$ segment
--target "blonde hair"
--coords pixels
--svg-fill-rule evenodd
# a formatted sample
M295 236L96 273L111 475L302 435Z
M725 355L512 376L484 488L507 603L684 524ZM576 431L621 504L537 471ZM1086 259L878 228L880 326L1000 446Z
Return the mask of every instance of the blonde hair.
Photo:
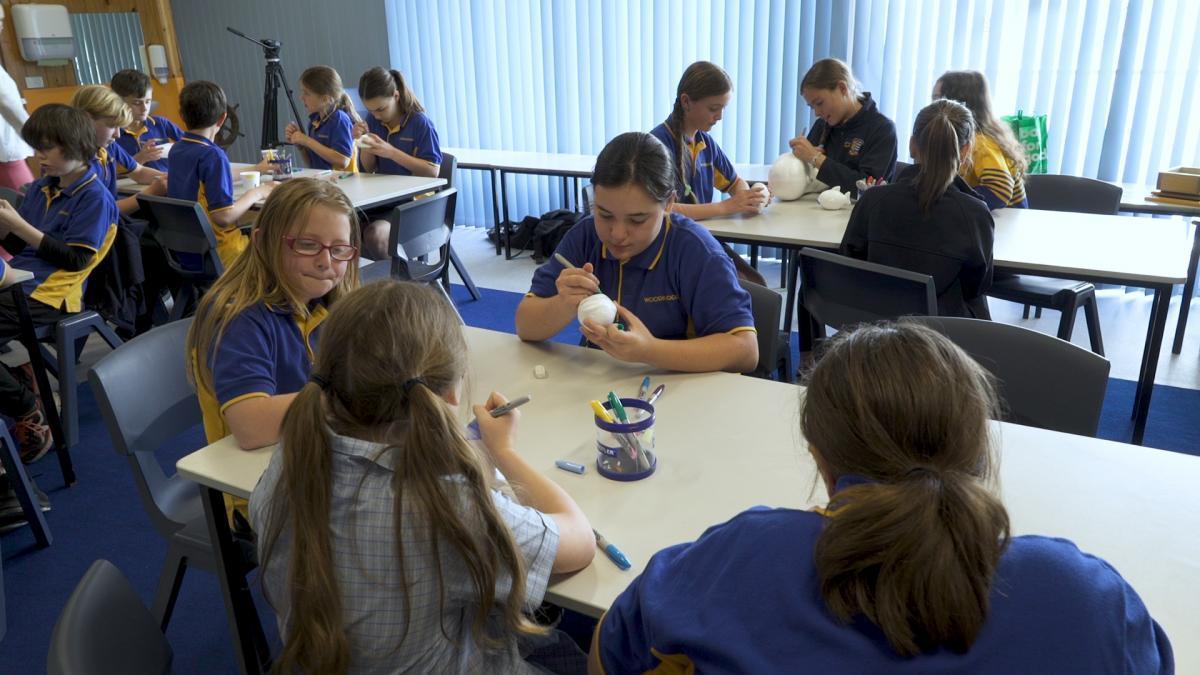
M310 178L295 178L280 185L269 195L257 220L256 231L251 243L205 294L198 306L187 340L188 370L198 388L213 390L212 376L208 363L229 323L247 308L260 302L275 306L290 307L293 312L307 318L309 307L288 284L283 271L283 237L301 225L313 207L322 206L354 220L354 207L344 193L332 183ZM325 297L326 305L331 305L359 285L357 260L349 262L344 276ZM351 222L351 244L359 247L359 229Z
M383 280L352 292L342 299L325 322L312 378L297 395L282 422L282 474L272 497L263 536L261 568L265 570L284 531L290 550L286 575L290 595L289 618L283 649L274 664L277 672L345 672L351 660L351 647L345 631L331 539L330 507L333 455L330 432L382 443L393 464L395 563L405 589L414 583L405 564L404 522L416 518L429 528L435 562L453 556L462 561L473 583L476 598L472 636L481 649L497 646L521 634L545 633L522 613L526 572L524 559L493 500L491 465L465 437L454 409L443 397L456 390L467 369L467 347L457 315L442 296L423 284ZM403 644L412 612L407 591L403 595L405 629L397 638L397 650ZM506 599L497 600L497 587L507 580L511 584ZM444 603L444 580L438 575L439 596Z
M862 95L861 87L847 64L839 59L833 58L825 58L814 63L806 73L801 82L800 91L810 88L814 88L830 90L836 89L839 83L845 83L851 97L857 98Z
M116 127L123 128L131 124L133 119L131 110L121 97L108 87L101 85L87 85L76 91L71 100L71 106L86 112L94 119L105 118L113 118Z
M300 77L301 84L310 91L320 96L327 96L333 99L336 106L345 112L356 125L362 121L358 115L349 96L345 91L339 74L332 68L324 65L310 67L303 71Z

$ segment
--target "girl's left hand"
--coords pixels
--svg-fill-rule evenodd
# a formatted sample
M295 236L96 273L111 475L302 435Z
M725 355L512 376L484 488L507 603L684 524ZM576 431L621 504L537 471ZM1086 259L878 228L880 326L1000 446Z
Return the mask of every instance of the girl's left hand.
M588 340L618 360L630 362L646 362L646 355L656 339L639 319L625 307L617 305L618 318L625 324L625 330L620 330L615 324L601 325L588 321L581 326L581 331Z
M820 152L819 148L811 144L805 136L799 136L789 141L792 152L797 158L806 163L810 163Z
M361 148L373 152L380 150L385 146L389 144L377 135L369 132L362 135L359 139L359 143Z
M354 124L352 128L352 137L356 139L368 133L369 128L367 122L361 121Z
M0 226L6 230L10 228L12 224L21 218L16 209L6 200L0 198Z
M305 133L293 122L288 124L285 131L288 142L298 146L306 146L309 139Z

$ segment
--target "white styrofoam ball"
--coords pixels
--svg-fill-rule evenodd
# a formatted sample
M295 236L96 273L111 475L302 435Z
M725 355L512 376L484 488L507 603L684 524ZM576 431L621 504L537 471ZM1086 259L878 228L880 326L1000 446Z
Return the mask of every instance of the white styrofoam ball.
M811 177L811 168L789 152L780 155L770 168L768 176L769 187L772 194L782 200L787 201L798 199L803 195Z
M849 206L851 201L848 193L844 193L839 189L835 187L820 193L817 200L821 207L828 210L837 210Z
M611 324L616 320L617 310L615 303L606 295L597 293L583 300L579 305L577 311L577 318L581 324L588 320L601 325Z
M761 193L767 193L768 189L766 184L759 182L755 182L751 187L751 189Z

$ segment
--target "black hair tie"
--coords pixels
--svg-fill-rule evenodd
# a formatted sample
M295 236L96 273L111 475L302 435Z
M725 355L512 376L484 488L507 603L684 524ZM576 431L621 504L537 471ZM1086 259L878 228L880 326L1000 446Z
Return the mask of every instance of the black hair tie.
M425 379L421 377L414 377L404 382L402 386L406 396L411 395L411 390L418 385L422 385L428 388L428 385Z
M328 391L330 387L330 382L325 378L315 373L311 373L309 379L310 381L318 385L322 391Z

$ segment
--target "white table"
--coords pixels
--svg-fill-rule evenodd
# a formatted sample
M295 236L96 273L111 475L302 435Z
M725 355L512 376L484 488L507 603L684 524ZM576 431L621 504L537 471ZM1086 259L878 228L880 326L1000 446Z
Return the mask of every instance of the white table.
M1060 212L1029 209L1004 209L994 213L995 224L994 262L997 270L1146 288L1155 291L1145 349L1135 397L1133 443L1142 442L1163 337L1172 286L1187 281L1189 260L1186 253L1193 248L1194 228L1176 219L1153 219ZM804 247L835 249L840 245L851 210L824 211L811 196L793 202L774 201L762 215L737 216L701 221L719 239L738 243L774 245L794 251ZM788 272L788 297L784 313L788 326L795 304L797 257L793 255Z
M532 393L532 403L522 408L520 451L537 467L567 490L586 512L593 525L627 554L634 568L623 573L601 554L586 570L554 579L546 596L551 602L598 617L659 549L694 539L705 529L757 504L805 508L825 502L825 494L797 425L798 387L724 373L669 374L615 361L602 352L567 345L523 343L510 334L466 328L471 353L470 400L480 400L493 388L514 395ZM1173 640L1181 672L1200 669L1200 613L1200 536L1200 504L1193 498L1200 481L1200 458L1008 424L995 424L1002 445L1000 482L1015 534L1036 533L1071 538L1084 550L1106 558L1131 582ZM645 373L668 388L656 405L658 470L646 480L627 484L603 479L595 470L595 430L587 401L613 390L631 396ZM210 517L224 524L222 491L248 498L275 449L241 451L227 438L179 460L178 473L205 486ZM554 460L563 458L589 466L582 477L555 469ZM532 368L540 363L548 369L549 379L535 379Z
M355 174L341 178L346 173L309 169L301 169L295 172L296 177L330 178L338 175L334 182L347 196L356 208L365 209L400 202L422 193L437 189L446 184L445 179L433 177L403 176L384 174ZM231 166L234 178L234 199L239 198L247 189L240 179L240 172L254 170L252 165L233 162ZM126 178L118 180L118 191L124 194L133 194L144 188L130 179ZM263 203L260 199L256 207Z

